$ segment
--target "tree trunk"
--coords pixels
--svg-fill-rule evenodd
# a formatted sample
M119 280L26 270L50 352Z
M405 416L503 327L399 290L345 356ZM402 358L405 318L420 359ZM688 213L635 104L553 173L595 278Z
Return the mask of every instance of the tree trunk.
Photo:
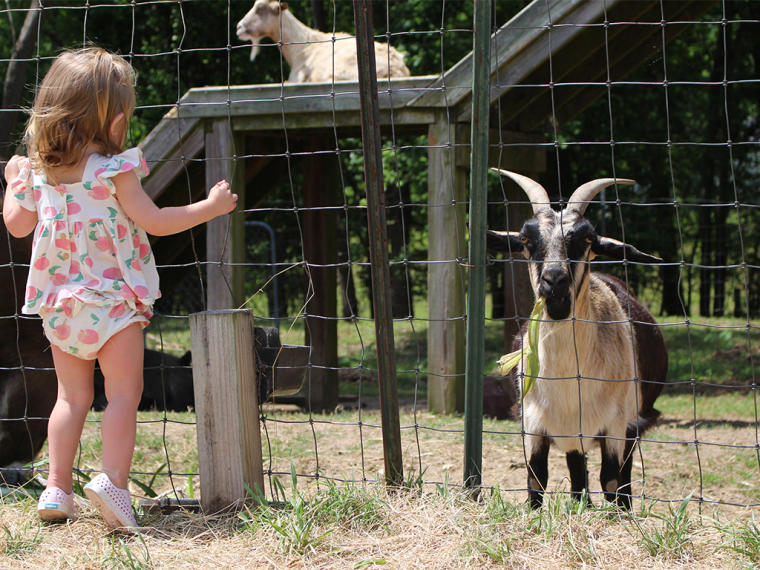
M699 315L705 317L709 317L711 313L712 276L712 269L708 266L712 265L713 255L712 257L713 245L712 232L713 228L712 221L712 210L706 206L701 213L700 218L699 233L701 244L701 253L700 260L703 267L700 269L699 306Z
M729 207L715 208L714 217L715 229L715 242L714 259L716 268L714 278L714 296L713 315L719 317L725 315L726 288L728 256L728 239L729 231L727 222ZM727 149L725 156L720 162L718 168L718 196L721 203L731 203L734 199L733 181L730 173L731 151ZM736 58L734 53L732 27L727 27L725 35L725 64L724 77L732 76ZM726 125L718 131L722 136L719 140L723 141L727 139L732 131L730 125ZM723 89L725 107L730 108L730 93L729 89ZM728 117L723 112L721 116L724 121L728 121Z
M325 32L328 32L327 22L325 14L324 0L311 0L311 4L313 23L315 29Z
M683 301L680 272L680 268L672 265L660 267L660 273L663 287L662 296L661 314L688 316L690 311L688 307Z
M17 109L20 105L25 84L26 70L30 58L37 40L38 22L41 16L43 3L37 0L31 0L29 9L18 37L7 69L3 87L2 109ZM24 113L19 108L17 112L8 112L0 113L0 159L8 159L13 153L15 144L12 138L19 119Z
M700 316L708 317L712 314L711 309L716 261L715 221L716 217L715 213L716 209L708 203L701 209L699 233L701 245L700 295ZM715 141L725 140L724 118L722 92L712 89L708 98L708 106L706 110L707 122L706 132L710 134ZM720 173L721 169L709 149L704 149L702 162L701 179L704 199L708 201L715 198L715 183L716 173ZM719 32L716 36L716 42L711 73L711 81L720 81L724 75L724 36Z
M353 267L347 266L338 268L338 282L340 293L341 307L341 316L346 319L359 315L359 305L354 280L354 271Z

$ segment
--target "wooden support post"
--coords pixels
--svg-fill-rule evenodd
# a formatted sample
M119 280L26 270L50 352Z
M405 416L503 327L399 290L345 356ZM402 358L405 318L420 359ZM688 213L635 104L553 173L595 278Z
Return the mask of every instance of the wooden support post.
M207 191L220 180L225 179L230 183L232 192L238 194L238 208L229 215L218 217L207 223L207 309L212 310L238 308L244 301L244 266L231 264L243 264L245 257L245 246L244 217L240 212L245 206L245 184L243 166L243 160L235 156L244 153L244 138L238 134L233 134L227 118L211 122L205 137L206 179Z
M465 333L465 303L466 275L458 261L467 258L465 205L467 182L467 169L456 165L455 156L455 126L449 123L445 113L441 113L429 128L428 173L428 260L428 302L429 308L428 343L428 409L437 413L451 413L464 411Z
M520 329L523 320L529 318L534 302L527 262L521 255L514 255L511 259L506 257L504 265L504 353L512 352L512 340ZM520 231L524 222L532 217L532 206L527 203L518 203L527 201L523 191L513 184L505 180L506 197L508 202L507 215L507 231ZM530 173L520 173L535 179Z
M201 506L205 512L212 513L234 505L239 507L247 494L246 485L252 489L264 489L255 363L253 314L251 310L203 311L190 315L191 341L193 357L193 380L197 421L198 454L201 489Z
M354 0L354 18L357 40L357 57L361 106L362 143L364 153L364 176L366 187L368 228L372 289L372 294L378 368L378 381L384 454L385 480L389 486L401 486L404 482L398 399L390 272L389 267L385 193L384 184L378 93L371 0Z
M304 205L307 209L304 213L304 253L311 279L312 296L306 308L306 344L311 347L311 362L306 393L308 409L315 412L332 412L338 404L338 380L337 371L338 359L337 336L337 240L338 214L336 210L323 208L339 204L336 179L336 159L333 155L311 154L304 159ZM319 138L310 139L312 151L321 148Z

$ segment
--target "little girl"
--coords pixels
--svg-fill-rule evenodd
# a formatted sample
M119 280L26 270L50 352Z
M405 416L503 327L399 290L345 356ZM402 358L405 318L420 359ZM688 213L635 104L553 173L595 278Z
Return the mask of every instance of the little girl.
M38 504L39 517L48 521L74 518L72 468L85 419L93 399L93 371L96 358L103 372L108 403L102 419L103 471L85 486L85 492L111 528L136 526L127 485L135 441L137 408L143 388L143 328L149 324L153 302L160 296L158 275L146 232L155 235L175 234L234 210L237 199L225 181L217 182L205 199L187 206L158 208L142 189L140 179L149 173L139 147L120 152L135 105L134 71L123 58L95 47L61 53L40 85L25 134L29 158L14 155L5 167L7 186L2 210L7 230L17 238L35 232L23 313L40 315L46 337L50 342L58 383L57 400L48 422L49 478Z

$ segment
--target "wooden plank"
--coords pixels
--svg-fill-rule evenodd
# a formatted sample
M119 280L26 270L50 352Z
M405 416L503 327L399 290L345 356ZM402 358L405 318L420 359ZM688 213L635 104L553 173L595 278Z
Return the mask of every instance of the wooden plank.
M497 69L509 66L517 54L532 50L531 44L544 34L549 22L558 22L566 16L586 4L599 4L600 9L604 9L604 3L580 0L534 0L492 35L491 76ZM471 92L473 59L471 52L430 85L427 92L411 102L408 106L436 107L445 105L456 106ZM617 0L608 0L609 3Z
M150 168L163 159L178 147L185 139L191 133L199 126L199 119L195 117L184 117L184 112L179 119L175 108L163 117L158 124L139 145Z
M246 487L264 489L255 361L253 313L249 310L209 311L190 315L191 342L193 354L193 380L197 420L197 436L202 509L208 513L214 513L230 507L241 507L247 495Z
M311 347L310 366L308 374L307 406L313 412L333 412L338 404L338 390L337 291L337 237L338 215L335 209L325 207L339 204L337 177L337 160L335 155L315 155L304 157L303 197L305 210L303 214L304 239L303 246L310 279L310 299L306 307L307 343ZM311 140L310 149L320 149L319 138Z
M243 160L233 158L238 153L244 154L244 141L241 135L235 135L227 118L212 122L205 136L206 162L206 182L207 190L219 181L223 179L228 181L233 192L239 195L237 209L228 215L217 217L206 224L207 276L207 308L211 310L237 308L242 304L244 299L244 266L245 244L244 217L241 211L245 203L245 184L243 166Z
M205 142L205 131L201 128L196 128L173 152L161 160L156 161L143 185L144 190L153 200L157 199L174 180L186 168L186 161L196 158L204 148Z
M284 115L281 110L271 114L237 115L233 123L233 130L244 132L269 131L273 130L277 131L301 129L339 129L348 127L357 128L361 125L360 115L358 109L353 111L329 111L311 112L303 114L292 113ZM399 109L380 111L381 125L390 125L391 121L396 128L403 127L419 128L423 130L434 120L435 112L429 109L413 109L404 108Z
M496 40L498 46L499 42L505 43L510 54L507 59L491 60L494 67L491 83L490 100L493 103L526 77L549 58L549 54L559 52L575 37L584 31L583 25L599 21L604 15L605 9L609 9L620 0L607 0L603 2L593 1L574 5L572 10L567 10L558 19L552 11L551 15L544 10L544 20L539 34L532 38L530 47L523 45L516 45L510 35L504 35ZM454 115L458 121L470 121L471 94L465 92L456 103ZM551 23L551 32L547 27Z
M325 83L294 84L280 85L276 84L264 85L195 88L188 91L179 102L182 116L200 118L251 116L278 114L298 114L320 112L358 111L360 107L360 98L357 82L336 82L335 84ZM385 81L379 84L378 101L381 109L399 109L425 91L432 79L431 75L412 78L392 79L390 89Z
M456 128L448 123L446 113L440 113L436 122L429 128L428 173L428 292L429 318L427 341L428 345L428 409L437 413L454 413L464 411L465 334L465 299L466 275L458 260L467 258L466 233L466 209L467 169L456 166L454 148Z

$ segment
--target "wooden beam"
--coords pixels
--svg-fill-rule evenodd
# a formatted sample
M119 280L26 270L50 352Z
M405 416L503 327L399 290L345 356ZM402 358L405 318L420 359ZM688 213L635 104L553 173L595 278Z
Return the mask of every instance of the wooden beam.
M584 25L598 21L603 18L605 11L622 0L616 0L572 2L568 0L563 0L553 9L547 10L543 1L539 1L534 21L525 24L541 32L532 34L530 46L514 41L511 35L505 34L496 39L497 51L504 51L503 59L492 60L493 69L491 82L490 99L492 104L506 92L521 82L540 65L549 58L549 54L559 52L575 37L583 32ZM466 122L470 120L471 112L471 93L465 93L457 102L454 114L458 121ZM501 43L506 45L501 49Z
M311 298L306 307L306 344L311 347L310 366L308 374L307 405L312 412L333 412L338 403L337 293L337 237L338 215L335 209L324 209L325 206L336 206L339 202L337 176L337 160L335 155L314 155L304 157L304 186L303 191L305 211L303 215L304 253L310 280L309 286ZM310 149L320 148L319 138L311 140Z
M147 163L150 168L171 154L199 125L199 119L195 117L185 117L183 111L179 117L176 107L164 116L161 120L139 145L143 152Z
M255 359L253 313L249 310L209 311L190 315L191 342L193 357L193 381L197 419L198 453L202 508L208 513L214 513L232 506L239 508L247 497L246 488L264 490Z
M150 173L143 185L144 191L155 201L187 166L186 161L196 158L204 148L205 142L205 131L201 128L196 128L175 150L160 160L155 161Z
M582 0L534 0L492 35L491 72L492 77L502 70L511 67L518 56L529 53L533 59L538 55L533 44L546 34L548 24L561 22L578 11L587 9L589 5L597 4L595 11L604 9L605 3ZM409 103L410 107L470 106L465 101L471 95L473 57L471 52L427 87L425 92ZM492 91L491 100L499 96ZM608 0L606 4L614 3L618 0Z
M189 90L181 99L178 106L182 117L206 118L273 115L290 115L352 111L356 113L361 109L358 82L353 82L251 85L195 88ZM435 76L421 76L379 81L378 103L381 110L402 109L413 99L425 91Z
M245 246L244 217L241 211L245 202L245 185L243 160L235 156L239 153L244 153L244 140L242 136L233 134L230 123L227 119L220 119L210 124L205 136L205 158L207 191L220 180L228 180L233 193L239 194L238 208L229 215L218 217L207 223L207 237L206 241L207 259L206 271L207 279L207 309L212 310L237 308L244 302L244 266L235 264L243 264L245 259Z
M712 3L684 1L664 4L645 2L620 2L607 12L608 26L606 30L600 25L585 29L561 50L556 50L552 56L553 81L556 85L565 82L581 84L562 87L561 92L556 92L552 106L547 88L513 89L501 99L499 117L503 125L509 124L514 128L536 130L545 123L548 114L552 112L560 125L577 115L608 91L604 85L609 74L610 81L620 81L662 49L661 9L666 8L665 19L669 22L681 20L696 20ZM540 85L548 82L548 60L522 81L527 85ZM667 25L668 42L686 27L689 23ZM636 22L641 25L630 25L629 22ZM602 85L587 85L597 82Z
M427 340L428 350L428 409L437 413L451 413L464 411L465 334L465 301L466 275L459 261L467 258L466 233L466 207L467 169L455 165L456 127L448 123L446 113L440 113L436 122L429 127L428 176L428 301L429 318Z
M282 109L269 113L262 113L263 109L258 109L256 114L247 115L235 113L234 130L247 132L262 131L277 131L303 129L327 129L358 128L361 124L358 108L351 111L334 111L327 109L305 113L290 112L283 116ZM429 109L417 109L399 108L392 111L388 109L380 110L381 125L388 125L392 124L396 127L426 129L427 125L433 121L434 111Z

